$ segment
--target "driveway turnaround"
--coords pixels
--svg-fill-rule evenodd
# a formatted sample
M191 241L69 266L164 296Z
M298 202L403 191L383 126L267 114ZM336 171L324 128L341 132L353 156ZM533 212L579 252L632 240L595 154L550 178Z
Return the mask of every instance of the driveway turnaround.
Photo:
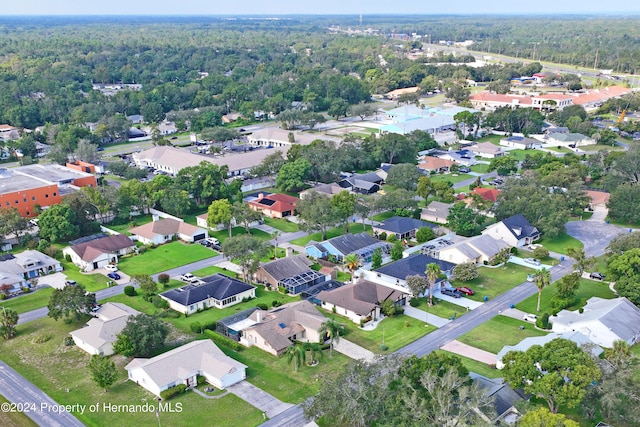
M80 412L88 409L69 405L60 405L5 363L0 360L0 393L14 406L3 407L3 412L11 412L14 408L16 412L23 412L39 426L56 427L81 427L84 425L70 412Z
M271 418L281 413L294 406L294 405L282 402L273 396L245 380L226 388L228 391L234 394L253 406L265 413L267 417Z
M581 241L584 245L584 250L587 257L598 256L606 252L607 247L613 238L623 233L629 233L629 230L618 226L594 221L571 221L566 224L567 232L569 235Z
M457 340L453 340L443 346L442 345L442 349L480 362L495 366L497 362L497 355L468 345L461 342Z

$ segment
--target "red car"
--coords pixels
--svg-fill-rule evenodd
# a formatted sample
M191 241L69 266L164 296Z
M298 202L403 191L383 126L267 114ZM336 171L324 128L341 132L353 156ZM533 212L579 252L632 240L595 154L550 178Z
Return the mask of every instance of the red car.
M471 289L467 287L457 287L456 290L466 295L474 295L474 291Z

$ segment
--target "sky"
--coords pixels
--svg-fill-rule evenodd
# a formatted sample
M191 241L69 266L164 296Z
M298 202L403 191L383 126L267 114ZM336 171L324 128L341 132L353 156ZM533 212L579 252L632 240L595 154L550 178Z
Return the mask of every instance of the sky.
M568 13L589 14L640 14L640 1L619 1L612 3L600 0L537 0L533 1L501 0L457 0L453 1L431 0L405 0L398 3L386 0L201 0L29 0L3 1L2 15L237 15L250 14L271 15L294 14L431 14L564 14Z

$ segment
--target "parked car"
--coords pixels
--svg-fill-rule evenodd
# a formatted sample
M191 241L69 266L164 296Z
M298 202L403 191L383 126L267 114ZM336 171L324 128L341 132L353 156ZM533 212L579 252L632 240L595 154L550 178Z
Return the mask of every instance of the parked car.
M461 293L465 295L470 295L468 296L474 295L474 291L471 289L467 287L457 287L456 290Z
M206 247L210 247L212 244L212 243L206 240L200 240L199 243L200 244Z
M179 277L180 280L189 283L194 283L199 282L199 278L190 273L185 273Z
M597 272L591 272L589 276L591 279L602 280L606 277L604 274Z
M459 293L456 289L450 288L443 288L442 290L441 288L441 293L444 295L450 296L455 298L459 298L462 296L460 292Z
M209 246L209 248L215 251L220 252L221 250L221 246L219 245L213 244Z
M541 262L538 260L534 258L525 258L524 261L526 263L537 266L541 265Z
M107 276L108 277L111 279L116 280L120 280L121 278L121 277L118 273L114 272L110 272L112 273L108 273Z
M462 166L458 168L458 172L463 173L468 173L472 170L468 167L466 166Z
M67 280L66 279L65 284L70 286L74 286L78 283L74 280Z
M210 237L204 240L208 242L211 244L216 245L220 245L220 241L216 238L214 237Z
M114 272L118 271L118 269L117 265L113 264L109 264L104 266L105 270L110 272Z
M529 282L533 282L535 279L535 275L533 274L528 274L526 280Z
M523 316L523 320L529 322L534 323L536 322L538 318L537 315L527 313Z

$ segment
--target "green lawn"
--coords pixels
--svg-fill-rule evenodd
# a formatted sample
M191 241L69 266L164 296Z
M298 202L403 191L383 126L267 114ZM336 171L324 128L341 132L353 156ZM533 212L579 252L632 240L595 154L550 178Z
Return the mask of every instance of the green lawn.
M611 299L615 298L615 294L609 289L608 283L586 279L580 279L580 285L576 299L574 304L566 309L572 310L576 310L585 305L587 300L594 296L607 299ZM552 313L551 300L555 293L555 283L554 283L542 290L541 303L541 308L540 313ZM516 308L529 313L535 313L537 306L537 297L537 293L516 305Z
M503 377L500 370L493 368L486 364L454 353L449 352L445 350L435 350L436 353L446 354L454 356L460 359L462 363L467 369L470 372L474 372L488 378L499 378Z
M106 288L110 279L104 275L99 273L91 274L84 274L80 272L78 267L71 262L68 262L64 260L59 260L64 269L64 273L68 279L71 279L84 286L87 291L94 292L98 290ZM47 282L44 279L42 283Z
M368 218L374 221L382 222L396 215L394 211L387 211L385 212L379 213Z
M185 244L179 241L177 241L158 246L155 248L148 248L143 254L121 258L118 267L123 271L129 275L145 274L150 275L154 274L214 256L218 254L199 244Z
M209 266L202 269L191 272L196 276L201 277L206 277L217 273L221 273L230 277L235 277L236 273L232 271L220 267L214 266Z
M310 234L304 237L293 240L289 243L300 246L305 246L312 240L319 242L323 240L321 231L316 233ZM362 224L363 223L349 223L348 226L349 232L355 234L363 232L363 230L370 231L372 226L366 225L364 230ZM327 230L326 239L330 239L341 235L346 234L345 226L339 227Z
M385 353L389 353L397 350L431 332L436 329L434 326L425 324L424 322L405 315L394 316L383 319L374 330L366 331L361 329L349 319L323 310L320 310L324 315L336 319L346 327L346 339L375 353L381 353L380 345L384 342L388 349Z
M432 175L431 178L432 182L448 181L454 184L470 179L475 178L475 176L467 174L459 173L461 174L455 174L452 173L448 174L442 174Z
M0 411L0 424L4 427L35 427L38 425L30 419L24 412L14 412ZM0 395L0 404L4 404L8 402L8 401L4 396Z
M520 161L524 160L527 154L531 154L535 152L536 151L528 150L516 149L514 150L509 150L507 154L512 157Z
M122 405L152 403L157 405L156 398L141 387L127 380L126 372L123 368L129 360L119 356L111 357L118 367L118 379L107 393L93 383L85 367L89 360L89 355L75 346L67 347L63 345L63 339L69 332L82 326L83 322L67 324L46 318L18 326L18 336L10 340L0 342L0 351L5 361L49 395L59 404L96 404L102 409L103 404ZM171 404L182 403L183 409L181 413L160 412L159 417L161 425L184 425L188 418L188 425L245 426L254 426L263 422L262 412L231 394L218 399L205 399L190 391L171 400ZM154 427L159 424L155 411L130 413L101 411L96 412L74 413L85 425L98 426L110 425L115 426L129 425ZM33 337L44 330L51 335L51 339L41 344L33 344Z
M434 305L428 308L428 298L420 298L420 304L416 308L425 311L425 318L428 318L428 315L434 315L443 318L448 319L454 316L457 318L462 316L468 311L467 308L436 298L433 299Z
M299 228L297 224L293 222L289 221L285 219L276 218L272 218L264 217L264 223L283 232L295 232L299 230Z
M229 238L229 234L227 228L222 230L215 231L211 230L209 232L209 236L216 238L222 243ZM267 241L271 239L271 235L258 229L251 229L251 235L262 241ZM247 234L246 228L242 227L233 227L232 230L232 236L242 235Z
M568 248L572 248L579 249L583 248L583 243L565 233L557 237L552 239L544 237L544 236L536 243L541 244L550 251L559 253L566 254Z
M479 272L479 277L468 282L463 282L456 280L450 281L453 287L467 286L474 290L475 294L467 298L477 301L482 301L485 296L492 298L504 293L525 281L528 274L533 271L529 268L507 262L506 267L495 267L480 266L478 270Z
M484 173L483 174L488 172L489 165L487 164L477 164L470 167L470 168L472 172L480 173Z
M499 315L482 324L476 328L458 338L459 341L471 346L496 354L506 345L514 345L518 343L523 339L529 337L546 335L547 333L536 329L533 325L523 321L504 316ZM524 325L524 329L520 328Z
M298 296L294 297L282 294L275 291L266 291L263 286L258 286L256 290L256 299L249 301L240 303L233 306L222 309L212 308L186 317L182 316L178 318L166 318L165 320L171 323L177 328L185 332L190 332L190 324L197 322L204 324L213 323L223 318L231 315L235 313L255 306L260 303L266 304L271 308L272 302L277 300L281 303L286 303L301 300ZM124 303L139 311L152 315L158 314L160 310L156 308L153 304L144 300L141 294L131 297L121 294L108 299L107 301Z
M0 303L0 307L10 308L18 312L18 314L24 313L39 308L47 306L52 293L55 289L47 287L28 294L23 294Z
M152 215L149 214L145 215L134 216L130 221L123 224L111 225L113 224L106 224L106 227L120 233L128 235L128 230L131 228L143 225L152 221L153 221Z

